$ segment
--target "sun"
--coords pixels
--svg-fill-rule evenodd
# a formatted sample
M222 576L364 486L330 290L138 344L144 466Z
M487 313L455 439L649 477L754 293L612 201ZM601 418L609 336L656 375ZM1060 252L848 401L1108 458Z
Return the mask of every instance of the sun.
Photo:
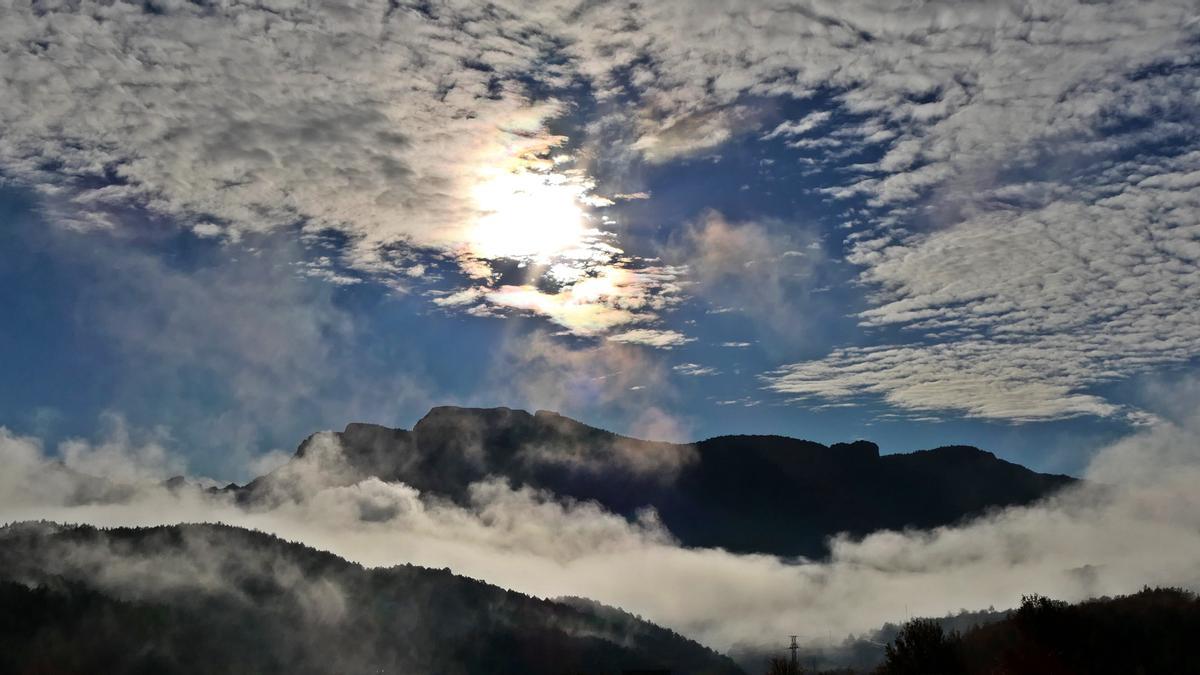
M583 204L589 187L570 175L554 171L545 164L531 166L522 162L516 166L485 172L472 194L478 214L470 238L475 254L483 258L514 258L547 262L580 249L589 231L588 220Z

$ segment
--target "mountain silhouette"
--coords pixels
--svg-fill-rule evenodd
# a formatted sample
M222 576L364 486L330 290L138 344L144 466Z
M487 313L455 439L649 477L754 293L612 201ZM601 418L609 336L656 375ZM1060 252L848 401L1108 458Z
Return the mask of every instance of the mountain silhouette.
M258 532L222 525L187 525L108 529L37 522L0 526L0 673L385 673L463 675L478 673L510 674L613 673L642 670L735 675L741 672L730 660L690 640L617 609L582 600L545 601L440 570L411 566L367 569L336 556Z
M332 439L340 443L347 482L374 476L464 503L471 483L496 475L518 487L527 486L576 500L594 500L612 511L632 518L647 507L656 510L663 523L684 545L791 556L819 557L827 553L828 538L837 534L864 535L880 529L927 528L951 524L995 508L1032 503L1075 481L1072 477L1038 473L971 446L949 446L904 454L880 455L877 444L861 440L830 445L780 436L759 435L720 436L689 444L648 441L615 434L548 411L529 412L505 408L478 409L436 406L409 431L353 422L341 432L313 434L300 445L293 461L301 460L316 447ZM232 489L243 504L252 505L283 489L277 472Z

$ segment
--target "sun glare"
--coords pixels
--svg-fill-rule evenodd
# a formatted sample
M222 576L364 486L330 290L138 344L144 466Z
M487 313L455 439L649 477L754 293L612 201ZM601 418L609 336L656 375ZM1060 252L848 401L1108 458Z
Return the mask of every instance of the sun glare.
M525 258L545 262L581 249L589 229L582 203L587 187L565 174L523 166L489 172L472 192L480 214L471 236L476 255L485 258Z

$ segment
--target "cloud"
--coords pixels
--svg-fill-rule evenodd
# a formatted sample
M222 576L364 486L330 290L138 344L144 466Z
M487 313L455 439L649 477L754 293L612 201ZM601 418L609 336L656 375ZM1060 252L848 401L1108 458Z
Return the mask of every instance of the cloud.
M58 214L76 222L113 222L115 207L131 204L187 222L218 224L226 233L271 230L302 222L309 230L336 229L354 238L352 260L364 266L387 267L383 245L410 238L419 246L463 239L453 232L474 208L463 197L473 181L473 163L509 155L517 133L526 148L553 146L555 139L539 131L540 121L559 112L557 103L527 101L513 81L515 77L554 77L534 64L547 44L534 29L521 41L494 34L480 40L448 26L460 17L444 16L446 24L409 11L389 12L385 3L363 3L352 10L295 7L281 13L238 3L213 10L176 4L152 13L136 5L88 3L42 11L16 7L6 22L14 49L5 52L0 115L8 132L0 157L10 175L58 196ZM476 62L480 69L462 68L464 59ZM473 19L500 26L477 14Z
M181 475L185 469L185 463L178 457L168 452L164 444L171 440L161 429L151 434L140 443L135 443L128 424L122 416L110 412L102 415L101 420L104 431L104 438L101 443L95 445L79 439L66 440L58 447L63 467L80 474L104 477L116 483L133 484ZM23 439L9 439L18 442Z
M733 6L722 3L665 2L633 7L594 5L571 27L577 39L571 46L586 72L608 97L628 96L641 105L633 108L631 125L640 131L633 145L653 150L653 140L688 119L710 119L748 96L813 98L818 89L832 90L838 108L899 131L879 167L889 174L860 187L886 202L904 198L982 160L1023 162L1030 156L1020 150L1042 139L1076 142L1108 112L1104 106L1124 101L1131 92L1153 93L1140 106L1151 108L1168 83L1140 76L1147 68L1174 60L1196 33L1192 10L1186 2L1159 2L1109 8L1076 2L978 6L944 1L915 5L796 6L746 1Z
M17 509L53 505L66 506L127 501L146 485L153 485L182 472L186 465L182 459L168 452L156 437L162 434L138 434L149 438L136 440L122 417L110 413L105 418L107 428L105 438L94 444L77 438L64 441L53 456L47 453L40 439L18 435L0 426L0 464L6 468L0 479L0 514Z
M695 339L673 330L653 329L640 328L608 336L608 340L625 343L641 344L659 348L668 349L695 341Z
M735 306L759 325L787 337L792 342L810 332L803 329L817 311L810 293L827 261L815 232L778 221L756 222L731 222L720 213L710 210L674 235L660 253L663 258L687 269L690 294L716 307Z
M770 132L762 137L762 141L782 137L789 138L803 135L825 123L832 117L832 113L828 111L818 111L809 114L798 120L787 120L781 123Z
M673 366L671 369L683 375L692 376L704 376L717 375L720 371L713 367L700 365L695 363L686 362Z
M1009 344L991 345L964 341L927 346L838 349L823 359L786 366L763 376L767 388L802 401L814 397L849 402L859 397L878 396L898 407L916 410L956 410L975 417L1022 421L1089 415L1112 415L1120 409L1097 396L1073 392L1061 374L1072 364L1057 361L1055 353L1039 353L1033 350L1014 360Z
M911 328L900 349L967 338L981 354L1058 353L1028 336L998 339L1000 314L1018 330L1041 321L1058 338L1089 339L1114 325L1101 301L1134 302L1143 294L1146 321L1192 303L1192 283L1172 283L1162 274L1193 259L1195 244L1185 198L1198 166L1194 138L1196 90L1194 7L1182 0L1115 5L1080 2L821 6L671 2L629 6L596 2L579 9L464 3L423 11L372 2L271 9L234 3L215 9L182 4L159 8L87 2L51 8L18 5L5 16L9 49L0 58L0 168L9 180L37 191L53 220L78 229L149 233L169 222L200 237L233 242L263 232L306 238L335 233L338 251L304 272L337 285L369 278L404 290L422 265L450 260L468 277L441 304L478 315L501 316L512 310L542 316L579 335L594 335L652 322L670 307L653 299L682 291L681 271L607 296L590 287L618 275L644 276L650 262L615 246L619 233L599 233L603 203L586 168L608 162L662 163L713 151L768 118L780 99L805 100L809 113L767 132L840 169L819 195L860 206L846 244L877 304L861 316L865 325ZM705 297L747 299L752 315L776 332L793 335L813 257L764 258L782 229L769 223L729 223L709 218L676 240ZM1082 369L1108 374L1106 363L1124 357L1114 377L1197 353L1182 320L1130 357L1125 346L1146 332L1120 328L1095 356L1065 354ZM562 258L574 276L500 281L496 257ZM1071 376L1028 417L1086 413L1088 377ZM582 156L550 124L575 114L583 121ZM595 96L595 111L569 97L578 83ZM964 389L970 411L1003 409ZM910 399L883 374L883 386L898 406ZM1054 309L1076 295L1084 301L1061 317ZM838 121L822 138L800 138L806 133ZM1079 239L1093 223L1100 230L1094 242ZM1129 243L1143 248L1140 261L1124 254ZM483 293L475 304L454 292Z
M820 360L790 365L766 376L770 388L781 392L838 399L872 393L904 408L958 410L977 417L1023 420L1118 414L1124 409L1086 392L1090 387L1168 364L1186 362L1200 350L1200 270L1198 266L1200 227L1189 214L1198 207L1193 165L1200 166L1200 153L1193 151L1167 159L1129 161L1075 176L1068 194L1059 194L1057 185L1040 184L996 190L1007 198L1041 199L1034 207L982 209L950 228L878 246L861 242L851 259L867 267L862 278L877 288L872 307L859 315L866 326L902 326L923 338L915 344L841 349ZM1134 185L1125 184L1129 175L1140 176Z
M253 457L247 464L248 473L253 476L260 476L268 474L285 466L291 458L293 453L289 453L281 450L271 450Z
M46 9L19 5L6 14L7 38L16 47L0 56L0 124L7 130L0 146L0 170L14 183L35 189L51 222L80 230L145 235L171 223L202 238L236 242L251 234L296 235L307 242L330 233L337 242L335 255L302 264L306 274L336 284L355 284L367 278L401 290L422 274L414 256L458 262L467 276L490 283L493 258L562 258L593 277L628 266L636 257L622 256L595 230L591 211L610 202L591 194L593 183L560 148L568 139L547 131L545 123L568 112L569 104L549 97L532 100L528 89L562 87L570 75L548 59L560 43L549 13L504 11L481 4L422 12L377 1L279 10L235 3L217 9L175 4L151 10L135 4L86 2ZM532 301L521 306L570 326L575 314ZM593 329L586 316L581 331Z
M650 163L659 164L692 156L705 151L717 148L729 141L738 133L755 128L757 124L756 115L752 109L740 105L700 112L676 114L653 110L648 111L641 125L640 133L630 147Z
M527 286L503 286L488 295L488 300L494 305L505 308L521 310L543 315L559 325L570 328L573 332L584 335L595 335L616 327L635 322L638 318L628 309L596 301L594 297L576 298L574 287L561 292L549 293Z
M716 400L715 403L720 406L731 406L754 407L761 404L760 400L755 399L748 397L741 397L743 398L733 399Z
M294 242L250 236L239 244L201 244L184 255L170 255L175 249L108 233L83 234L35 224L14 226L22 247L46 252L55 261L51 272L77 290L59 298L53 309L61 318L61 331L86 337L82 349L102 360L96 375L103 408L123 411L134 424L168 427L176 437L159 442L187 447L193 461L209 470L224 473L240 468L246 456L310 432L314 424L344 423L346 419L388 419L403 405L429 406L421 397L436 394L424 379L422 362L391 357L383 369L371 336L364 335L365 320L339 303L337 286L310 278L294 261L305 256Z
M861 211L845 243L875 306L862 315L864 325L908 327L890 346L899 354L917 350L931 385L956 389L957 401L912 389L908 369L878 371L870 386L897 406L938 407L980 416L1021 420L1115 413L1120 409L1086 392L1096 384L1197 354L1191 331L1194 282L1171 277L1188 265L1195 237L1187 188L1200 165L1195 154L1197 23L1189 3L1165 1L1117 7L1080 2L971 5L951 3L806 6L655 3L653 7L591 9L600 26L578 29L588 36L573 45L594 73L633 73L633 77L595 77L611 94L641 103L629 116L633 147L653 151L655 138L685 119L706 119L752 96L808 98L812 117L776 126L777 138L837 115L840 124L821 138L798 138L790 142L845 178L821 190L827 197ZM957 356L946 363L980 372L1014 363L1064 361L1073 374L1052 375L1046 387L1027 381L1029 367L1001 381L999 398L938 366L936 356L950 350ZM861 364L852 349L816 363L847 389L881 362ZM1021 406L1002 400L1018 389L1034 399ZM1132 321L1118 316L1133 307ZM1153 315L1164 318L1158 333Z
M654 320L658 313L680 302L679 270L666 266L631 269L606 265L570 274L560 289L550 292L528 284L517 286L505 285L485 293L483 297L492 307L525 311L544 316L578 336L599 336L615 328ZM466 296L454 295L442 300L443 305L455 301L469 302L474 299ZM652 333L651 329L632 329L617 335ZM569 275L566 271L556 271L552 268L550 274Z
M672 408L677 396L664 363L651 351L632 344L612 340L584 343L560 340L541 331L510 336L499 351L484 382L470 404L488 406L500 404L531 410L551 410L570 416L604 421L604 426L639 438L683 442L690 440L690 424ZM624 448L551 448L553 455L565 453L591 457L587 462L595 463L594 454L614 451L623 456L628 454ZM647 463L672 472L688 460L668 453ZM626 457L628 466L646 462L635 454Z

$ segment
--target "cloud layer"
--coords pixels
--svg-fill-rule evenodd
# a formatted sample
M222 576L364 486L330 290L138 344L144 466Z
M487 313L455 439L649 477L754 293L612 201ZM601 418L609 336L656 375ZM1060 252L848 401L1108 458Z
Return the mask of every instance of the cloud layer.
M598 193L592 173L637 174L613 168L662 165L716 151L733 140L783 144L801 161L836 177L813 193L846 207L845 252L872 296L861 326L899 329L889 344L845 349L768 374L769 388L799 396L879 395L899 407L1017 420L1115 414L1121 409L1090 392L1096 384L1196 355L1196 205L1197 15L1191 2L1097 3L1054 0L977 3L678 2L651 3L390 3L254 4L16 3L5 9L0 56L0 170L6 179L36 190L53 221L80 229L151 231L163 224L228 243L262 232L287 232L308 242L334 242L334 254L311 264L308 273L342 285L370 279L404 291L428 274L451 286L429 291L435 305L480 316L533 314L582 335L662 347L680 346L696 336L661 321L690 293L721 303L748 297L750 310L786 332L807 287L784 283L798 259L776 259L776 234L713 217L676 240L683 255L670 267L622 250L623 227L604 212L618 198L650 196L631 184L610 198ZM788 121L771 118L779 101L811 103L809 112ZM574 140L557 131L567 117L580 124ZM528 263L513 274L500 261L508 257Z

